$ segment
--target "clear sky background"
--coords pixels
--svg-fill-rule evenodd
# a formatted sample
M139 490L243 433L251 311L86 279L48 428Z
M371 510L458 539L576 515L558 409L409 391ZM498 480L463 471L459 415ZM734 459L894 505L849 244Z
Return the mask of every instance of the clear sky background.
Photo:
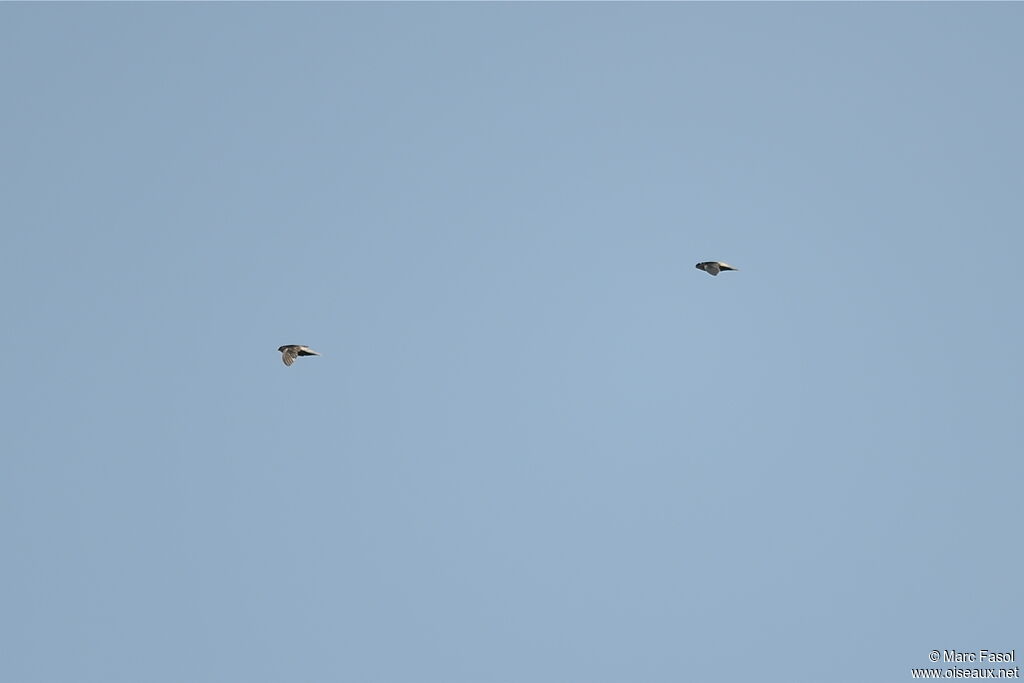
M0 9L3 373L0 475L0 679L14 683L332 683L599 683L699 681L903 681L937 649L1024 651L1022 568L1024 201L1024 4L534 4L5 4ZM285 368L276 347L304 343L323 353ZM714 258L741 268L713 279L693 267Z

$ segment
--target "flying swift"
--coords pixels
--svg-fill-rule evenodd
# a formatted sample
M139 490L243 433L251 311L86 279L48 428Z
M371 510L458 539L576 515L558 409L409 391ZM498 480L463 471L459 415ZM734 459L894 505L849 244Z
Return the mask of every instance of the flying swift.
M726 263L717 261L709 261L697 263L695 267L713 276L717 276L720 272L729 270L734 271L738 269Z
M282 359L285 365L289 366L300 356L318 356L322 355L306 346L300 345L283 345L277 350L282 353Z

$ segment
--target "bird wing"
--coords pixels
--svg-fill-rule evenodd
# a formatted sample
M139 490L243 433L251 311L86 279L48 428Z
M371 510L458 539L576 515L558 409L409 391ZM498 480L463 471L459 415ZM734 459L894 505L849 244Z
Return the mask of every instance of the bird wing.
M713 276L717 276L719 274L720 270L719 264L715 262L710 262L705 264L704 270L708 273Z
M290 366L295 360L298 354L297 350L293 347L288 347L283 350L282 355L282 360L286 366Z

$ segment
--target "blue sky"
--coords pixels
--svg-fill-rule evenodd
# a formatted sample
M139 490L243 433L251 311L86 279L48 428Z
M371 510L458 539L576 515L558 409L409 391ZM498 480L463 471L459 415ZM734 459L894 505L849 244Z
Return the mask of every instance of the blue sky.
M2 679L22 683L362 681L396 683L904 680L934 649L1022 651L1022 280L1024 4L527 4L7 4L0 7L3 309L7 335L0 492ZM276 347L306 343L324 354L284 367ZM692 266L715 258L742 269L713 279Z

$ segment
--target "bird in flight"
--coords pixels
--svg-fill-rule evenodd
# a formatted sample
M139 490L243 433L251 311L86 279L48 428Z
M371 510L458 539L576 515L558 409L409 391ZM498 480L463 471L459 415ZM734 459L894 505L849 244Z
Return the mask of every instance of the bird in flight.
M697 263L695 267L713 276L717 276L721 271L732 270L734 271L738 269L724 262L712 261L703 262Z
M292 365L296 358L300 356L319 356L322 355L306 346L298 345L283 345L277 350L282 353L282 360L286 366Z

